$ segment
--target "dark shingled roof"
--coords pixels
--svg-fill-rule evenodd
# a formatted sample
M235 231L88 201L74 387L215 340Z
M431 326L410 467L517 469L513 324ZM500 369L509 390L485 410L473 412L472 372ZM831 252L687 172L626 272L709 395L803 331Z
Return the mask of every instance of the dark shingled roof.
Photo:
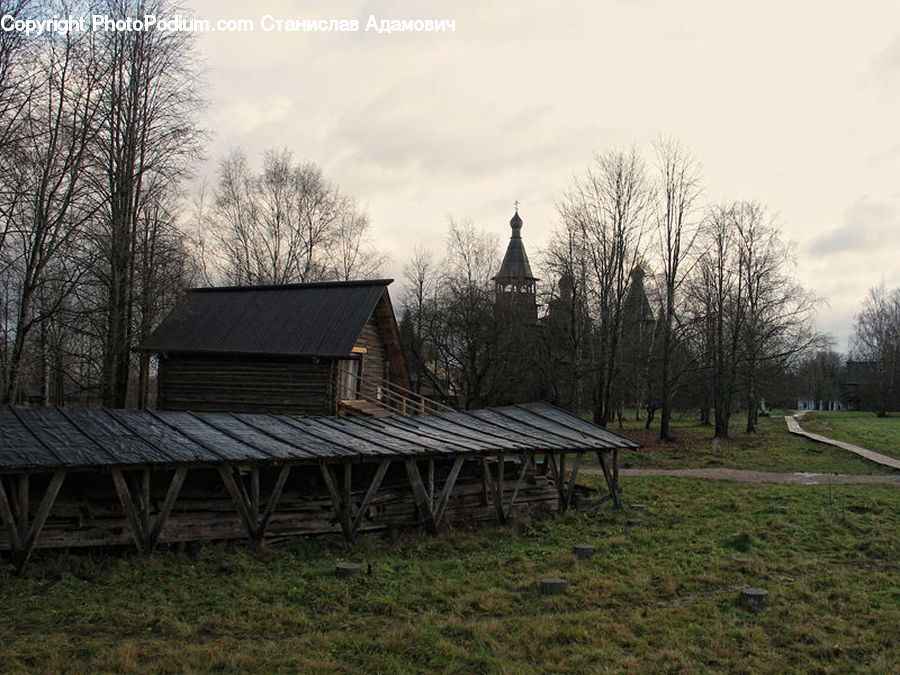
M542 402L491 409L409 417L361 418L320 418L267 414L201 413L163 411L85 410L0 406L0 471L75 469L92 469L115 466L242 463L295 462L315 462L323 460L489 453L501 451L542 450L586 451L640 447L637 443Z
M138 349L151 352L268 354L279 355L339 357L349 354L382 295L392 280L381 280L317 283L274 286L209 288L191 289L170 314Z
M518 281L522 280L537 281L532 273L521 235L522 221L517 211L510 222L511 230L511 237L499 271L493 279L497 281Z

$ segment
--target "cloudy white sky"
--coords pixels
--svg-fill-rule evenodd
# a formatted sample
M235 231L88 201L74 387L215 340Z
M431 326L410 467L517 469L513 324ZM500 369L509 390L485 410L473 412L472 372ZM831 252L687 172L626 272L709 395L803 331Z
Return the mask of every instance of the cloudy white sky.
M514 200L519 200L526 244L533 259L558 223L553 200L590 164L593 152L635 144L647 151L659 135L677 137L703 165L704 201L758 200L777 216L786 239L796 243L798 279L829 302L820 311L819 324L845 350L854 315L868 287L883 282L900 287L900 4L895 0L837 1L593 0L492 2L483 0L420 1L186 0L198 18L254 18L254 33L203 33L198 42L207 67L209 108L202 123L215 134L204 171L212 178L218 159L237 145L253 157L270 147L289 147L297 157L319 162L329 177L368 209L377 243L393 260L386 272L399 279L404 262L416 244L441 250L449 217L466 218L505 241ZM258 23L265 13L278 18L358 19L359 33L266 33ZM363 31L369 15L382 19L454 19L456 32L387 35Z

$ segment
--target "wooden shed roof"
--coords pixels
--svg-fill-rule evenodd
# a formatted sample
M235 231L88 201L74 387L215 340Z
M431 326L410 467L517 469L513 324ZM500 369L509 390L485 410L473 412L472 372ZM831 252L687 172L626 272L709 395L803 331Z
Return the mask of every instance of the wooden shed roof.
M398 457L533 450L587 451L639 447L636 443L543 402L499 408L412 417L362 418L317 418L270 414L202 413L163 411L86 410L0 406L0 471L104 468L116 466L291 462Z
M338 358L349 354L383 294L388 303L387 287L393 280L377 280L315 283L272 286L192 288L140 347L140 351L191 353L231 353L329 357Z

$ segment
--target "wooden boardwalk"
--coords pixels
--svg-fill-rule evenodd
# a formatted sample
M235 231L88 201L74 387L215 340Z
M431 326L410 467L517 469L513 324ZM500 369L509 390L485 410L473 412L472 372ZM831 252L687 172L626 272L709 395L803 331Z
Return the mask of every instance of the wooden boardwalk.
M796 435L804 436L812 440L838 447L881 465L900 470L900 459L881 454L853 444L833 439L817 434L806 431L800 426L799 419L804 413L798 413L793 415L785 416L785 419L789 432Z
M886 484L900 487L900 475L886 475L882 474L860 475L810 473L806 472L784 473L714 467L709 468L679 469L620 469L620 478L643 477L672 477L717 480L744 483L773 483L799 485L848 484ZM582 473L593 473L600 474L599 470L582 469Z

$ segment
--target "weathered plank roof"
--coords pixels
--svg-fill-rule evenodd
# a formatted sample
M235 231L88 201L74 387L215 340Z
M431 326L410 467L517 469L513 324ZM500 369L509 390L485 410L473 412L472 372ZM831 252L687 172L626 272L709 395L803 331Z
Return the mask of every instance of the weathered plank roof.
M543 402L466 412L375 419L304 417L271 414L197 413L167 411L81 410L0 406L0 472L29 469L100 468L112 466L291 462L468 453L490 453L527 450L595 450L639 447L636 443Z
M201 352L334 357L345 356L349 354L382 295L392 280L380 280L335 282L270 286L201 288L189 290L171 313L138 349L145 351L191 353Z

